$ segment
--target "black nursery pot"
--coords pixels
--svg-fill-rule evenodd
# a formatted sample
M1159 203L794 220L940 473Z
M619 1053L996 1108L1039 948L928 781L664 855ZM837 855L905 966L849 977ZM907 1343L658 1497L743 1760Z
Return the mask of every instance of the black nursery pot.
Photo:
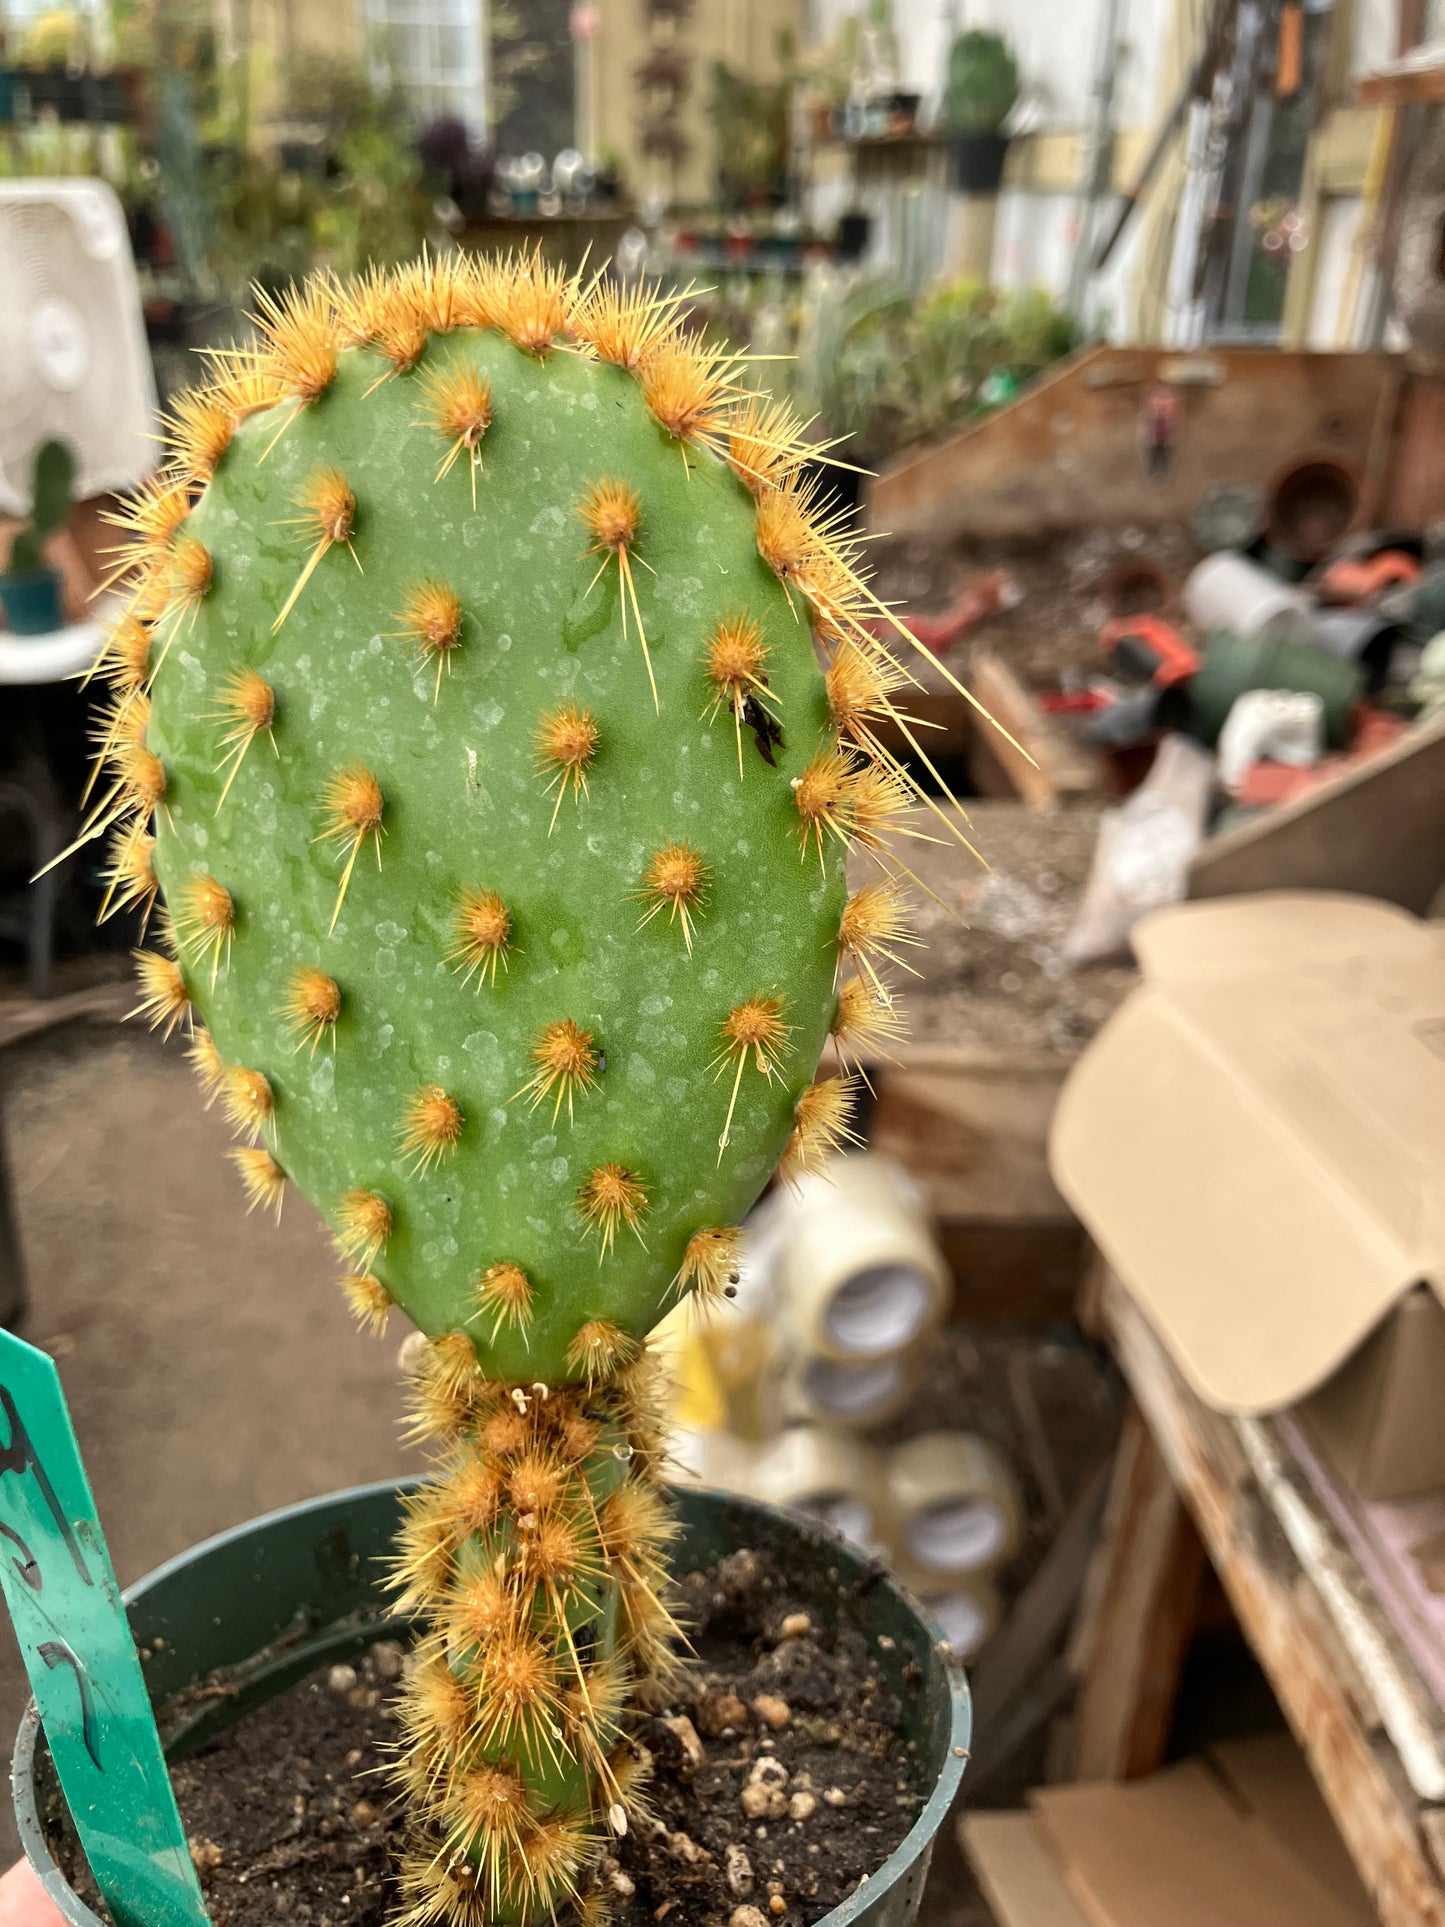
M321 1665L344 1660L394 1628L376 1580L400 1522L400 1498L411 1482L388 1482L344 1491L264 1516L200 1544L143 1579L126 1596L132 1631L143 1653L168 1757L181 1758ZM916 1917L935 1835L951 1808L966 1762L971 1730L969 1694L960 1668L938 1645L936 1629L882 1568L819 1527L733 1494L681 1487L670 1495L682 1528L677 1557L679 1571L701 1566L744 1546L768 1553L809 1598L820 1619L843 1619L863 1634L901 1707L901 1736L915 1744L918 1767L933 1790L909 1833L879 1869L817 1927L909 1927ZM57 1794L54 1773L32 1702L20 1724L11 1772L21 1844L47 1893L71 1927L102 1927L69 1885L53 1858L41 1817ZM176 1714L166 1704L218 1671L230 1691L223 1697L182 1699Z
M1001 185L1009 142L1006 136L996 133L984 134L956 134L951 137L950 146L952 185L959 193L984 195L997 194Z

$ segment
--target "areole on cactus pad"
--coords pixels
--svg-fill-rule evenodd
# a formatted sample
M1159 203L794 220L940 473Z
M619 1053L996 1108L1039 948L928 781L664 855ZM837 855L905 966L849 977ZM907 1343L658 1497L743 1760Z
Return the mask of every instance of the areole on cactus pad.
M675 1632L663 1598L669 1519L657 1489L663 1440L644 1337L680 1294L724 1295L737 1261L736 1224L773 1172L813 1165L847 1133L849 1078L813 1076L830 1033L843 1060L898 1028L883 972L909 931L884 840L912 799L905 776L873 731L906 675L874 637L875 605L799 475L807 449L790 415L743 385L741 362L690 340L673 301L522 260L448 258L345 286L323 278L261 309L257 346L216 357L211 380L175 409L166 470L122 512L129 607L105 651L104 780L89 828L111 831L110 904L150 908L161 942L140 956L144 1011L166 1031L183 1026L203 1085L237 1127L239 1175L253 1204L278 1209L291 1182L329 1219L356 1314L378 1331L395 1303L413 1320L414 1428L438 1449L438 1476L411 1505L396 1582L430 1623L406 1687L403 1781L416 1821L404 1885L416 1921L517 1921L604 1910L588 1868L640 1797L645 1759L623 1738L622 1713L639 1684L671 1667ZM846 898L844 856L856 844L879 858L879 880Z

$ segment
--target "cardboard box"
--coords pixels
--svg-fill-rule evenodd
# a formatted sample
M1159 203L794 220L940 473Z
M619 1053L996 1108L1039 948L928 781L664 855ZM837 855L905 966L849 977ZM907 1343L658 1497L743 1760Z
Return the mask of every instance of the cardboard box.
M1283 1733L1218 1745L1208 1755L1127 1785L1094 1784L1040 1789L1030 1795L1032 1812L967 1814L960 1823L961 1844L1000 1927L1378 1927L1376 1912L1294 1740Z
M1417 1370L1416 1344L1442 1345L1439 1305L1421 1300L1420 1286L1445 1299L1445 930L1378 901L1327 893L1286 892L1180 905L1148 917L1133 932L1144 981L1078 1061L1055 1114L1049 1157L1056 1182L1155 1327L1186 1380L1213 1409L1242 1413L1270 1412L1305 1400L1351 1360L1347 1373L1311 1405L1310 1426L1342 1471L1365 1480L1373 1497L1397 1497L1445 1483L1445 1429L1437 1406L1438 1369ZM1400 1301L1407 1301L1394 1334L1379 1330Z

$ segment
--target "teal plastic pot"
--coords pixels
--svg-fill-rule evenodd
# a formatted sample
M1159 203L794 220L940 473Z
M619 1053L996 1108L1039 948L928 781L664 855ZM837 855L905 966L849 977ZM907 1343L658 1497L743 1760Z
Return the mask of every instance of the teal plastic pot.
M0 598L10 629L18 635L49 634L63 627L65 622L61 596L61 578L55 570L44 568L21 574L0 576Z
M1343 747L1348 739L1349 710L1362 693L1364 678L1358 667L1310 645L1264 635L1246 639L1222 630L1210 636L1205 644L1201 666L1189 685L1190 702L1198 733L1209 746L1215 744L1237 697L1249 690L1263 689L1318 693L1323 705L1326 739L1331 747Z
M145 1672L169 1758L182 1757L320 1666L348 1658L397 1627L387 1618L377 1576L400 1523L400 1497L414 1482L389 1482L352 1489L275 1512L204 1542L141 1580L126 1596L132 1632L148 1658ZM902 1708L901 1735L912 1743L931 1792L910 1833L864 1886L820 1922L818 1927L910 1927L916 1916L935 1836L955 1800L968 1755L971 1727L969 1696L961 1670L921 1610L880 1566L817 1526L737 1495L680 1487L671 1496L682 1527L677 1566L684 1571L746 1546L770 1554L822 1619L851 1624L864 1635ZM14 1801L22 1846L46 1891L71 1927L103 1927L56 1866L43 1816L58 1791L33 1702L20 1724L13 1762ZM231 1692L191 1704L176 1718L167 1714L168 1701L218 1672Z

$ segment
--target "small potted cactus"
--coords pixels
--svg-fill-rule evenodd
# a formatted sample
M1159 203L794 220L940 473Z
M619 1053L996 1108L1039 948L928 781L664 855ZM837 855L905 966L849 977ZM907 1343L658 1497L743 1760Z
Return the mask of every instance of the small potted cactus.
M62 627L65 621L60 573L44 561L43 543L66 525L71 511L74 462L68 446L56 440L46 440L36 452L30 521L13 534L8 561L0 577L0 602L11 630L18 635L46 635Z
M954 187L963 194L996 195L1001 183L1008 142L1004 127L1019 98L1020 84L1017 63L1005 39L995 32L972 28L959 34L950 47L942 108L942 127L950 139Z
M108 781L89 828L111 834L110 902L150 913L140 1007L163 1032L183 1034L202 1085L235 1125L237 1174L253 1207L276 1212L294 1186L331 1222L347 1301L368 1331L406 1315L414 1429L435 1451L435 1474L406 1499L392 1577L401 1609L422 1626L403 1691L400 1785L409 1821L399 1889L412 1927L598 1917L595 1864L640 1795L628 1708L669 1692L680 1662L668 1574L677 1521L662 1481L665 1427L647 1334L679 1297L724 1301L739 1259L738 1221L772 1175L814 1168L848 1133L851 1078L813 1073L830 1038L843 1067L898 1027L883 976L907 929L886 838L911 801L905 776L874 733L902 677L873 632L880 611L799 473L807 450L788 412L745 388L737 359L684 335L677 300L521 260L450 256L343 284L323 277L261 304L256 345L215 357L210 382L175 405L165 470L126 507L130 600L104 655ZM850 846L877 859L877 879L848 895L843 862ZM944 1804L961 1768L943 1736Z

